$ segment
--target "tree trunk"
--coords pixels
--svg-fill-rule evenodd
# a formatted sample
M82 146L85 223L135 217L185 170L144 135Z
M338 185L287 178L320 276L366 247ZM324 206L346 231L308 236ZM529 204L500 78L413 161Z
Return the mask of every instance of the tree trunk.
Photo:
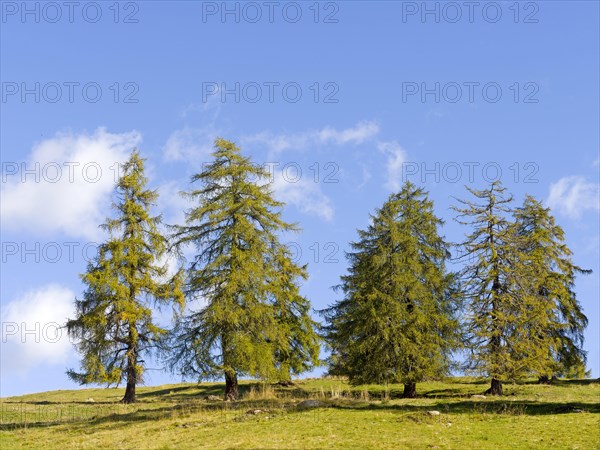
M121 403L129 404L130 403L134 403L135 401L135 394L136 386L135 381L132 382L128 380L126 387L125 395L121 401Z
M405 383L404 385L403 398L416 398L417 394L416 393L416 383Z
M225 401L238 401L238 385L237 374L232 370L225 370L225 379L226 383L225 392L225 398L224 396Z
M127 382L125 394L121 402L127 404L135 402L135 393L137 381L137 373L136 369L137 361L137 348L133 338L136 334L135 326L130 325L129 335L131 342L127 358Z
M491 383L491 387L484 393L488 395L493 395L502 396L503 394L503 390L502 383L501 381L494 378L492 378Z
M136 388L137 376L135 367L136 357L133 351L132 354L129 358L127 370L127 382L125 394L121 402L127 404L135 402L135 392Z

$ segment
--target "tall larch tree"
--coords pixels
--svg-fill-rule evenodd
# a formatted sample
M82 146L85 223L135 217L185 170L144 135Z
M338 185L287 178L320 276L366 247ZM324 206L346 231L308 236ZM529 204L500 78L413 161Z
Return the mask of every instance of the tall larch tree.
M169 278L166 264L162 259L166 255L167 241L159 228L161 217L151 215L151 209L158 196L157 192L146 188L147 180L144 176L144 161L136 149L122 168L122 174L116 186L116 198L113 205L117 217L108 219L102 226L108 233L108 240L99 246L97 257L89 263L86 273L81 276L86 288L82 298L76 300L76 317L67 322L67 330L76 343L76 348L82 354L81 371L68 370L69 377L81 384L99 383L116 384L126 381L126 390L122 402L127 403L135 402L136 385L143 381L146 355L154 353L167 331L154 323L152 307L160 305L182 308L184 300L182 289L183 278L181 271Z
M525 338L534 340L537 354L530 370L544 382L548 382L553 376L570 374L581 377L585 375L586 354L583 349L584 330L588 322L574 291L575 279L578 274L588 274L592 271L583 269L572 262L572 251L566 246L564 231L555 221L549 210L533 197L527 195L522 206L514 210L514 231L522 258L519 264L519 283L523 291L524 303L530 312L530 320L515 331L518 335L514 340L518 342Z
M279 240L281 233L296 230L295 226L281 219L282 204L273 198L267 171L251 162L234 143L217 138L212 161L191 180L201 186L185 195L197 204L186 213L186 225L174 227L173 238L176 245L194 244L198 251L187 269L186 292L191 301L197 300L196 307L180 319L171 338L169 361L173 369L185 376L194 376L199 379L225 376L225 400L238 400L238 376L244 375L267 379L280 378L283 371L297 372L310 368L318 356L317 336L310 318L308 301L298 294L298 280L306 276L305 269L295 265Z
M492 379L487 394L503 395L502 381L514 380L527 371L532 360L529 356L535 351L532 340L526 339L517 340L515 331L528 319L519 272L521 258L510 220L512 198L497 180L484 190L467 189L477 200L459 201L461 205L453 208L458 212L457 221L472 228L461 245L462 251L458 260L464 262L460 275L462 282L461 290L465 300L465 326L469 350L467 363L469 368L488 375Z
M466 302L466 328L470 351L469 363L471 368L487 374L491 379L491 387L487 392L493 395L502 395L502 382L512 375L511 359L509 353L510 335L514 321L511 298L509 288L516 275L514 264L515 243L510 230L510 223L506 217L511 211L512 196L505 195L505 188L498 182L493 182L488 190L476 190L466 187L481 203L459 200L462 206L453 208L458 212L457 222L473 228L461 245L463 249L459 260L467 261L460 274L463 282L462 289Z
M399 193L391 195L381 208L371 216L371 224L364 230L358 230L359 241L351 243L352 252L346 253L350 268L336 288L344 297L322 312L327 322L323 329L325 337L331 349L330 374L347 375L352 384L400 382L404 384L404 397L416 397L416 383L448 373L450 353L457 343L459 325L455 317L456 306L453 288L453 275L446 271L445 263L449 256L448 245L438 232L443 220L435 216L432 203L424 190L408 182Z

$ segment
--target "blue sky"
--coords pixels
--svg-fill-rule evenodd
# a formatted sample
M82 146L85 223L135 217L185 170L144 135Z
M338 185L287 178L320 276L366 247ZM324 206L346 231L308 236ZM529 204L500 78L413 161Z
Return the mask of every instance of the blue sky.
M565 230L576 263L595 272L577 280L576 293L589 319L585 345L594 377L600 376L598 156L599 146L599 8L597 2L482 2L470 11L468 2L274 2L271 7L260 2L228 3L225 17L223 2L162 1L77 3L72 10L62 2L27 2L1 2L0 76L2 83L0 145L2 165L1 396L76 387L65 375L66 368L78 366L78 359L64 333L57 335L55 325L72 315L73 299L83 291L79 278L102 235L97 226L106 217L117 166L136 145L146 157L150 184L162 195L155 211L168 223L181 222L186 204L176 193L189 188L189 177L202 168L216 135L236 141L255 161L272 167L275 195L287 203L285 218L299 223L304 232L288 238L300 261L309 264L310 277L302 289L317 310L337 299L331 288L346 268L343 252L376 207L407 178L427 188L445 222L444 233L450 241L459 241L466 231L453 222L450 206L466 195L464 185L480 188L499 176L519 204L526 192L544 200ZM158 370L149 370L147 380L151 385L178 380ZM160 320L168 323L169 311L161 311Z

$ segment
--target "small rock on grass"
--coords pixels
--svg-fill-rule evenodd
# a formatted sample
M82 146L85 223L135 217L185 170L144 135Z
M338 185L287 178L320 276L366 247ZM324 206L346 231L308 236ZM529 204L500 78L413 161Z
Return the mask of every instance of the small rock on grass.
M488 398L484 395L472 395L471 398L476 399L483 399Z
M426 412L428 413L428 414L432 416L437 416L441 414L440 411L432 410Z
M210 401L221 401L222 399L221 397L213 395L209 395L205 397L205 400Z

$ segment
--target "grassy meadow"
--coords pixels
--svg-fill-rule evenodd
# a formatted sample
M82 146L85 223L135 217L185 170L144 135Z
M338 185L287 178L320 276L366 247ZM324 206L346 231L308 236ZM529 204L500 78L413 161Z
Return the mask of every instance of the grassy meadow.
M105 388L55 391L0 399L0 449L88 449L271 448L310 448L510 449L600 449L600 382L596 380L557 381L552 385L539 385L535 383L505 384L505 396L498 398L481 395L488 387L488 380L472 378L453 378L417 384L419 399L401 399L402 385L350 387L344 380L326 378L297 381L290 387L244 382L240 383L240 402L221 402L223 383L178 384L138 388L137 403L130 405L121 405L124 388Z

